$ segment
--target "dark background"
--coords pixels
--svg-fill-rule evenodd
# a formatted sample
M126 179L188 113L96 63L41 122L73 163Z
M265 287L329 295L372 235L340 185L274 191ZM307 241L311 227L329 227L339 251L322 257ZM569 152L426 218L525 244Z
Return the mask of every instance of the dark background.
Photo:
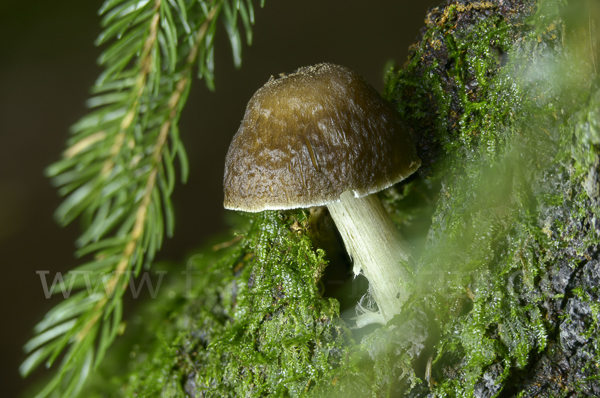
M0 384L2 397L17 397L38 375L23 381L18 373L18 367L25 357L21 348L32 335L32 328L59 299L46 300L36 270L49 270L52 277L57 271L66 272L79 264L73 256L75 240L79 232L77 223L61 229L53 222L52 213L61 201L43 174L44 168L61 156L70 126L86 113L84 105L90 87L101 71L95 63L102 50L92 45L100 30L97 12L102 2L97 0L13 1L1 0L0 5L0 264L2 272L0 278L0 345L1 361ZM236 131L249 98L272 75L292 71L299 67L326 61L350 67L362 75L378 90L382 91L384 66L389 59L401 65L406 61L408 47L417 37L428 8L438 4L439 0L402 1L362 0L307 0L299 1L267 0L264 10L257 7L253 46L243 46L243 67L237 71L232 65L231 50L223 27L219 28L216 46L216 92L211 93L200 80L195 82L180 124L181 135L188 152L191 173L187 184L177 186L173 198L177 219L174 239L166 240L158 258L183 262L187 253L223 227L222 178L224 158L231 138Z

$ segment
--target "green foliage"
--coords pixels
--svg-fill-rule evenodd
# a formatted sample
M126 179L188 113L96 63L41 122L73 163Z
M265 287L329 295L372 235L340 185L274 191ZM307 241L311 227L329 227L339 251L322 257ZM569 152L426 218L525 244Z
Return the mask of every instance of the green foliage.
M560 351L561 327L582 328L581 339L600 339L598 289L587 285L556 295L549 287L553 269L565 264L575 269L589 261L590 248L598 246L600 103L591 22L583 30L577 1L514 1L520 9L503 13L493 2L454 4L432 11L427 20L428 31L412 51L405 69L388 73L385 96L396 104L408 128L416 134L428 179L418 177L381 195L395 222L417 242L414 291L401 315L357 341L339 317L337 300L321 297L319 280L326 264L323 251L313 249L307 216L303 211L266 212L235 220L236 238L193 255L184 278L178 278L132 322L119 345L98 368L85 388L85 396L332 396L412 396L471 397L487 388L488 396L497 396L505 385L514 386L540 355L552 359ZM81 254L97 256L85 269L113 270L130 241L136 248L124 269L135 271L160 245L162 230L169 230L165 209L173 173L165 161L183 153L173 131L190 79L191 64L199 58L199 71L212 88L212 47L216 17L222 14L234 53L234 60L239 61L240 36L234 28L239 15L247 31L253 19L250 3L194 3L178 9L172 1L140 13L148 25L157 12L166 22L157 24L155 51L146 57L161 57L157 68L143 69L144 44L124 67L135 69L128 86L113 85L119 80L109 76L107 96L94 101L111 109L82 124L89 134L74 142L55 180L75 193L89 181L102 181L99 195L108 195L110 205L92 202L77 208L96 188L85 189L59 212L65 221L81 214L86 226ZM80 292L51 312L28 347L61 352L63 337L101 308L102 318L96 319L81 341L71 340L77 356L61 368L58 382L83 380L66 374L77 371L85 376L101 355L100 351L120 330L120 302L102 294L87 297ZM148 196L148 208L139 237L132 240L135 222L117 216L114 226L105 223L119 206L129 206L123 214L140 214L152 170L156 170L156 186ZM558 324L547 309L558 302L574 303L592 314L584 323L569 311ZM568 387L584 394L600 355L592 346L581 376ZM107 38L136 30L136 22L114 27L120 20L107 11ZM72 174L77 162L68 163L69 153L78 158L90 153L88 167ZM130 128L120 129L130 109L135 109ZM116 178L128 168L135 172L119 185ZM164 121L169 121L169 140L160 138ZM139 75L147 74L141 91L135 89ZM122 131L122 142L117 153L111 151ZM27 369L39 364L34 350ZM185 22L196 35L185 35ZM111 173L103 175L104 165L111 164ZM150 27L140 37L148 41ZM131 167L134 157L143 167ZM179 89L180 100L170 100Z
M36 336L24 347L30 355L19 370L25 376L43 362L48 366L61 359L55 376L37 396L75 396L88 375L102 360L106 351L122 328L122 298L131 277L137 276L144 265L148 267L161 246L164 235L171 236L174 228L174 213L170 198L176 181L175 162L178 157L182 180L187 180L188 168L184 147L179 137L178 121L190 88L193 66L198 63L200 77L204 78L209 88L214 88L214 39L218 20L222 20L231 41L236 66L241 65L241 42L238 24L240 18L250 43L254 12L251 0L192 1L188 0L107 0L100 10L103 30L95 44L107 46L98 61L104 70L92 89L93 96L86 102L91 111L72 127L67 149L62 159L48 168L47 173L65 199L56 212L56 220L64 226L78 217L84 230L77 241L79 255L85 263L69 273L63 284L76 289L86 287L55 307L35 328Z
M571 291L565 297L547 294L552 268L565 262L576 268L600 240L594 225L598 216L598 125L598 89L592 60L562 28L557 3L547 0L537 8L525 1L518 18L499 14L493 4L452 5L439 10L420 44L416 46L405 69L388 75L386 94L397 105L409 129L421 133L423 160L434 164L428 171L432 180L417 179L381 194L396 223L420 236L414 292L401 315L355 342L337 318L334 302L322 299L314 289L321 269L322 253L312 252L306 236L289 232L306 225L303 212L265 213L257 216L244 234L244 243L235 256L223 255L230 273L222 274L218 266L206 271L217 287L206 285L206 292L171 319L189 319L203 326L183 325L177 332L189 337L184 345L170 332L135 352L144 360L130 369L129 382L149 373L154 375L122 394L130 397L144 390L154 380L172 380L179 392L224 396L399 396L403 394L472 397L487 384L489 396L497 396L504 386L517 383L518 375L529 371L535 357L556 355L561 326L578 323L577 319L566 317L560 325L548 318L547 303L578 299L597 315L598 308L590 291ZM583 337L598 340L597 321L586 322ZM569 385L581 392L593 377L588 373ZM150 394L169 396L160 384ZM172 341L185 348L173 354ZM297 271L302 263L310 267L306 274ZM315 347L326 347L327 355L320 356ZM115 386L129 385L126 380L117 379ZM189 312L197 304L203 313ZM158 330L174 330L168 323ZM598 352L589 353L598 364Z

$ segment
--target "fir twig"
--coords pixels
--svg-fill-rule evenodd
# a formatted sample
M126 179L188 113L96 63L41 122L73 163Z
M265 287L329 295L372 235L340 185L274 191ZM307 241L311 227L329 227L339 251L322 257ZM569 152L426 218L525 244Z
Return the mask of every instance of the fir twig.
M121 330L122 297L132 277L138 275L143 264L149 265L161 246L164 233L171 236L174 228L174 216L170 198L175 182L174 159L179 158L183 181L187 178L188 168L183 144L179 138L178 121L190 87L194 63L199 62L199 75L205 79L209 88L214 88L214 36L221 9L225 11L223 21L231 41L236 65L241 61L240 35L237 27L239 14L250 43L254 14L251 0L107 0L100 10L104 29L96 44L112 43L98 60L105 68L93 89L95 96L88 101L89 108L97 108L72 127L73 134L62 160L51 166L47 172L66 199L57 210L56 217L62 225L80 217L85 228L77 243L79 256L92 255L93 259L72 271L65 280L58 280L62 288L85 288L58 304L35 328L36 336L24 347L29 356L20 369L25 376L43 362L49 367L62 355L62 360L54 377L37 396L42 397L55 393L61 396L76 396L87 376L101 361L107 349Z

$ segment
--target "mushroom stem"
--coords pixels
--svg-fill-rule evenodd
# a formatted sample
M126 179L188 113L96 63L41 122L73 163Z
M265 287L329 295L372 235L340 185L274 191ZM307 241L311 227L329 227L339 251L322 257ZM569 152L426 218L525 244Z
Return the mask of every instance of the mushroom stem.
M362 308L359 302L358 308L368 314L358 317L357 326L361 327L371 323L379 323L384 324L401 311L401 307L408 297L408 290L404 287L409 278L410 274L406 268L408 263L409 249L397 228L389 216L376 194L372 194L364 197L355 198L352 191L346 191L340 197L340 201L326 205L345 243L346 248L354 263L355 276L362 272L369 281L369 289L379 308L380 313L371 313Z

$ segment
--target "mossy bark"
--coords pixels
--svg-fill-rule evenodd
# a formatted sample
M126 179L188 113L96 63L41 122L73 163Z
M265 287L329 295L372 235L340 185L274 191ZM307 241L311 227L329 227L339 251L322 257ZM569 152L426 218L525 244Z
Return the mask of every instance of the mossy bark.
M442 185L431 225L417 270L427 282L416 288L414 305L426 311L440 329L431 353L428 380L410 394L423 395L428 390L442 396L552 396L599 395L600 387L597 377L600 357L597 350L599 325L598 203L599 101L594 24L600 16L594 2L576 1L493 1L473 3L451 2L430 12L424 37L413 47L411 58L404 69L389 76L388 97L395 101L420 143L420 154L426 166L420 171Z
M239 239L199 252L190 263L193 285L178 277L143 314L133 319L121 342L89 385L87 395L209 397L242 396L398 396L421 397L599 396L600 268L598 244L600 239L600 100L596 45L600 13L593 2L548 0L499 0L482 2L452 1L430 11L423 34L405 66L388 74L385 94L397 107L415 137L423 164L420 174L380 194L382 201L413 248L415 283L405 287L412 292L401 313L385 326L357 334L340 315L339 302L347 302L348 291L323 292L322 276L327 264L345 277L345 258L334 254L340 243L326 236L328 216L306 211L268 212L234 220ZM328 253L315 248L322 242Z

